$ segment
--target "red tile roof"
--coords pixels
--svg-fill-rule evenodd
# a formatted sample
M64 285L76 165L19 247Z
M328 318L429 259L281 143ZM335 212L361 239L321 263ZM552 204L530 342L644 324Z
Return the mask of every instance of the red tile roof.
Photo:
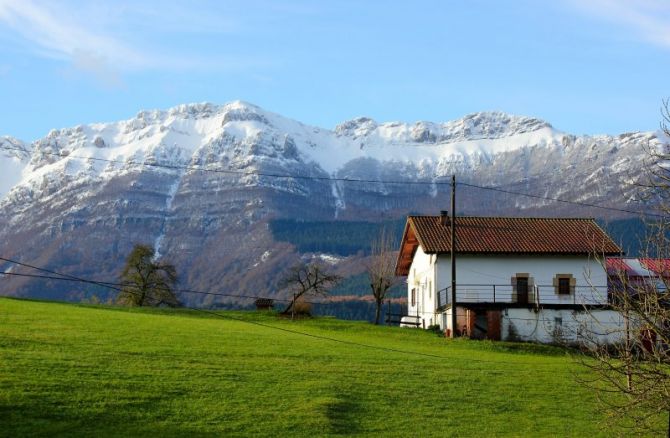
M593 219L571 218L524 218L502 217L456 217L456 249L458 253L479 254L549 254L578 255L595 253L613 255L622 253L620 249ZM451 229L449 224L443 226L440 216L408 216L396 268L397 275L407 275L415 251L419 244L426 253L451 253L450 237Z
M646 268L662 276L666 277L670 277L670 259L662 259L644 258L640 258L640 263Z
M670 277L670 259L664 258L634 258L606 257L606 264L607 272L611 279L618 280L623 276L630 280L640 280L661 277L667 281Z
M625 274L629 276L639 276L640 274L635 271L635 269L627 264L625 259L617 257L613 258L609 257L606 260L606 268L608 273L612 275L619 274Z

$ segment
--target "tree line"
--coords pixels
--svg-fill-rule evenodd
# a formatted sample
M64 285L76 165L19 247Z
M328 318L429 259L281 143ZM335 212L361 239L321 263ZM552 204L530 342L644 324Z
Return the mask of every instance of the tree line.
M178 281L177 271L174 265L156 260L156 252L152 246L144 244L136 244L128 256L120 276L121 288L116 298L116 304L131 306L177 307L182 304L177 296L175 288ZM307 297L327 297L332 289L342 282L342 277L332 273L328 267L318 262L296 264L287 271L280 282L280 289L290 297L289 304L283 309L282 314L293 316L311 314L311 303L307 302ZM379 325L384 300L397 282L395 274L395 238L383 227L379 234L370 244L371 254L366 265L369 293L373 295L375 312L374 322Z

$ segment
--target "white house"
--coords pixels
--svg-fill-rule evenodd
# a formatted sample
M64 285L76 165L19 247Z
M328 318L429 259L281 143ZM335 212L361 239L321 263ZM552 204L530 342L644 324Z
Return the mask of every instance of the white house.
M607 272L601 259L609 255L620 255L621 250L592 219L550 218L457 217L455 229L456 310L457 318L456 334L479 338L549 342L579 342L582 336L596 337L598 342L613 342L620 337L623 320L620 314L608 308ZM439 216L409 216L404 231L396 268L396 275L407 276L408 294L408 315L414 317L420 327L437 325L448 333L452 330L451 321L452 304L451 299L451 225L449 216L444 212Z

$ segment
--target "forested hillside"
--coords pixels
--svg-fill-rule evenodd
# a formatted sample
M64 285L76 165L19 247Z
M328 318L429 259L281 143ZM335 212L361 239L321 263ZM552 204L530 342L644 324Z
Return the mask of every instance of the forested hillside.
M371 242L385 228L400 240L406 219L402 219L380 222L350 221L303 221L292 219L273 220L269 225L275 240L288 242L296 246L298 250L303 253L307 252L324 253L345 256L357 254L365 255L369 254Z
M370 244L383 228L390 230L399 242L402 236L405 219L392 220L381 222L349 221L302 221L291 219L272 220L270 227L274 239L294 244L300 252L323 253L344 256L348 256L357 254L368 255L370 250ZM643 253L646 239L653 230L653 222L646 222L639 218L613 220L609 221L600 219L597 221L622 248L627 256L635 257Z

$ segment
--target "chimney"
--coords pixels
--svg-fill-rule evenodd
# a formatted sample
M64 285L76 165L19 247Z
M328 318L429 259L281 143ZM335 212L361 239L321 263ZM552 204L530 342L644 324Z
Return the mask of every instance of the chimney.
M450 222L450 220L449 211L445 210L441 210L443 211L440 211L440 222L444 227L449 226Z

